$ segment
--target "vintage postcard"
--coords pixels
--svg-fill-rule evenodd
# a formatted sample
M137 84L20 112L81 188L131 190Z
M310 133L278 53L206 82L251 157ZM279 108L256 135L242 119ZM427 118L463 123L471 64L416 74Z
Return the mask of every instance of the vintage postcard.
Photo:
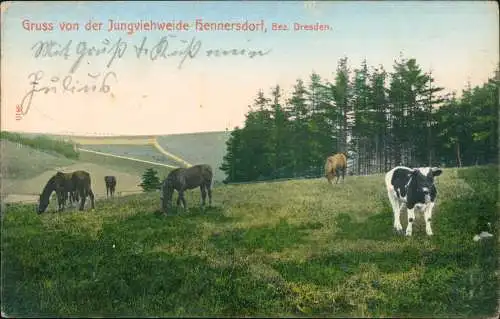
M499 293L498 189L499 129L499 7L494 1L123 1L74 1L46 2L8 1L1 3L1 309L3 317L359 317L458 317L491 318L498 315Z

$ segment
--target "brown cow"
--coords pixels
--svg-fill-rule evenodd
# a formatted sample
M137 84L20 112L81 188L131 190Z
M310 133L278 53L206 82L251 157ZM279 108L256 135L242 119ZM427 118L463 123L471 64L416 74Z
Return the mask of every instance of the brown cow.
M328 157L325 164L325 176L330 184L333 186L332 181L337 175L336 184L337 184L341 173L342 175L342 182L344 182L345 175L347 167L347 157L345 153L338 153Z
M209 203L210 207L212 203L212 194L211 187L213 175L211 166L207 164L200 164L185 168L177 168L170 172L167 177L163 182L161 188L161 193L162 211L166 214L169 209L170 211L174 190L178 191L177 206L179 206L182 202L184 209L187 210L186 201L184 197L184 191L200 187L202 201L201 203L201 207L205 206L207 193L208 193Z

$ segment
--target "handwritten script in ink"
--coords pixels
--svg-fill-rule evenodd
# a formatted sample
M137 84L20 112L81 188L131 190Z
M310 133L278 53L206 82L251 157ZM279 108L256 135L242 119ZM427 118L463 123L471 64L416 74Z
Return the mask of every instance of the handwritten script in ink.
M94 58L105 59L107 69L111 69L114 64L128 56L141 60L150 61L173 60L177 61L177 68L181 70L186 61L194 59L201 55L210 58L217 58L233 56L245 56L249 58L268 55L272 50L250 49L233 48L229 49L213 48L202 50L204 44L194 36L188 39L180 39L174 34L162 36L159 40L154 41L145 36L139 41L127 41L121 38L112 41L106 38L97 44L92 44L86 41L79 42L72 40L66 42L50 41L38 41L32 45L31 49L34 59L57 59L68 60L71 64L67 74L62 76L54 75L46 75L44 71L40 70L30 73L28 77L30 89L22 99L19 105L23 116L28 113L33 103L35 96L41 93L46 94L68 93L72 94L81 93L99 93L103 94L112 93L112 84L118 83L118 75L113 71L95 74L87 73L87 77L77 79L75 73L81 66L83 60Z
M135 43L129 43L121 38L115 41L111 41L107 39L102 40L100 44L96 45L92 45L84 41L77 43L71 40L65 43L60 43L56 41L38 41L32 46L33 58L63 58L68 61L71 57L74 61L68 73L74 73L77 69L85 57L107 57L107 67L110 68L115 60L123 58L131 46L134 52L132 54L138 59L148 59L151 61L156 61L160 59L179 58L178 68L181 69L187 58L192 59L196 58L200 52L203 45L201 40L197 40L195 36L188 40L182 39L177 39L176 35L171 34L161 37L159 41L150 41L145 35L142 40ZM249 58L268 55L273 49L266 50L240 49L235 48L227 49L222 49L218 48L205 50L205 56L210 57L245 56Z
M58 93L58 92L75 94L76 93L87 93L91 92L106 93L111 93L111 87L107 81L111 76L117 82L117 76L115 72L111 71L104 74L100 73L94 74L88 73L85 83L82 83L82 80L77 80L73 78L73 75L67 75L63 78L57 77L59 76L46 77L43 71L39 70L28 75L29 83L32 87L24 96L18 106L21 115L26 115L30 110L35 94L40 93L48 94L49 93Z

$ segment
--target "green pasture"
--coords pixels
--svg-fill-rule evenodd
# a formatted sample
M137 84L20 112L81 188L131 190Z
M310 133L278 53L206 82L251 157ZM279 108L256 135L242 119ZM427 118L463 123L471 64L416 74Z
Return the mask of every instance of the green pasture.
M323 179L317 179L243 185L224 185L213 189L213 207L199 210L199 189L186 193L190 211L177 210L166 216L159 213L159 193L142 194L98 201L95 210L56 212L35 215L32 205L11 205L2 213L2 310L10 317L33 316L67 317L72 316L229 316L440 317L486 317L495 314L498 297L498 204L498 171L495 166L446 170L437 180L438 200L433 218L433 238L426 237L422 215L417 215L412 238L396 236L392 230L392 215L385 192L382 175L347 177L345 184L332 187ZM481 230L486 230L489 221L494 238L476 242L471 239Z

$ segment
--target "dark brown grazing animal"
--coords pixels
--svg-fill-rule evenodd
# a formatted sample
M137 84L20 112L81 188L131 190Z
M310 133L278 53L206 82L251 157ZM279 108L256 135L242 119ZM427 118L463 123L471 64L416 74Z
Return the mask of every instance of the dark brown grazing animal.
M106 187L107 197L111 196L112 197L114 196L116 184L117 183L116 178L115 176L105 176L104 179Z
M79 210L82 211L84 208L86 197L90 196L92 209L95 209L94 196L91 187L91 181L90 174L85 171L76 171L71 173L66 173L58 172L50 178L39 197L38 214L43 213L47 208L49 203L50 195L55 191L58 199L59 211L64 210L66 199L68 198L68 194L76 200L81 199Z
M56 189L57 200L58 200L59 211L61 211L65 208L66 202L68 199L71 206L78 201L78 195L76 191L72 185L71 178L71 174L66 174L58 171L58 176L62 178L59 184L59 193Z
M177 168L170 172L161 185L161 193L162 211L166 214L171 207L174 190L178 191L177 207L182 202L184 209L187 209L186 201L184 197L184 191L198 187L200 187L201 195L202 199L201 206L205 206L207 192L209 199L209 207L212 203L212 195L211 188L213 175L211 166L204 164L198 164L200 165L195 165L188 168Z
M332 181L337 175L336 184L337 184L341 174L342 178L342 182L344 182L345 175L347 167L347 157L345 153L338 153L328 157L325 164L325 176L330 184L333 186Z

